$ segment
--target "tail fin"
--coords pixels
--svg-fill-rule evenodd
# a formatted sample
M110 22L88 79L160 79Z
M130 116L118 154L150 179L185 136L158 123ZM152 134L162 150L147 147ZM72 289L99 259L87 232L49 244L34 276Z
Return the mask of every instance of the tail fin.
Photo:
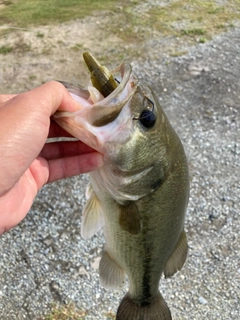
M166 303L160 293L159 294L159 295L152 303L148 305L142 306L136 303L130 298L128 294L127 293L121 302L117 312L116 320L172 320L171 314L169 309Z

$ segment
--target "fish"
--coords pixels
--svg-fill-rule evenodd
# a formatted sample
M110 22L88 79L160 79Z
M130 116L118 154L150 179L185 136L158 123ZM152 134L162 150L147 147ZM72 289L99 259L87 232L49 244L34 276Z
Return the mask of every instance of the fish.
M83 211L81 229L81 234L84 239L89 239L103 228L106 245L99 264L100 281L106 287L111 289L129 287L118 308L116 320L172 320L170 311L159 289L161 276L170 277L182 268L187 258L188 247L186 234L184 230L184 223L189 197L189 179L187 159L183 146L177 134L171 125L156 95L150 87L140 82L133 71L130 63L124 62L109 73L105 73L105 66L101 74L102 66L97 62L98 71L94 74L95 80L85 89L64 84L72 96L79 104L79 109L75 112L58 112L54 114L54 120L63 128L73 136L79 139L104 155L104 166L90 173L90 181L87 187L86 194L87 201ZM113 76L109 80L111 84L105 94L100 93L101 89L109 79L109 74ZM91 53L85 61L91 61ZM98 82L99 91L94 85Z

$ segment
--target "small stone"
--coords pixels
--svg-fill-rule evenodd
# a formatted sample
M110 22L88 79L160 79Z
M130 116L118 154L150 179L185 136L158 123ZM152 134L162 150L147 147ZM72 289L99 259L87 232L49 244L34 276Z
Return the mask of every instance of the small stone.
M100 261L101 259L101 257L97 257L92 261L91 266L94 270L98 270Z
M201 296L200 296L198 300L200 304L203 304L204 305L208 303L206 299Z
M78 269L78 273L80 276L84 276L88 278L89 280L90 276L89 273L87 271L84 267L85 266L80 266L79 271Z

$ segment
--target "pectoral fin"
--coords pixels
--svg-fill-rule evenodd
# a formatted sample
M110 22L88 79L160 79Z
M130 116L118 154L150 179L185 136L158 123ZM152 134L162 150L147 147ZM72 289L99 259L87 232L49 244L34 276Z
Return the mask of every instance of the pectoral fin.
M180 270L184 264L186 260L188 248L187 239L185 231L182 231L181 235L180 236L176 247L175 248L175 249L167 262L166 267L165 265L164 272L165 278L171 277L173 274Z
M87 201L89 199L94 192L91 182L89 182L86 189L85 194Z
M103 285L108 288L114 289L119 288L123 286L126 278L124 270L110 257L107 251L105 251L101 259L99 267L99 271L100 279Z
M96 195L91 186L92 185L89 185L87 191L88 195L87 196L89 197L87 202L83 210L83 214L81 228L81 235L84 239L88 239L90 238L102 228L104 224L104 220L102 212L100 203Z

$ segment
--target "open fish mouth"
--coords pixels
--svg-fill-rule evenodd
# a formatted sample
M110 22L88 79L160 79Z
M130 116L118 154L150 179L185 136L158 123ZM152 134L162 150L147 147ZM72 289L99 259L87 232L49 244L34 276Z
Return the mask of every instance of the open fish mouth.
M97 89L92 82L96 83L91 76L91 82L87 89L83 89L75 87L68 83L64 82L63 83L72 96L79 104L79 110L74 112L56 112L53 116L54 120L62 127L73 136L79 139L91 147L100 152L104 152L104 146L107 142L114 141L114 139L126 139L131 130L130 125L132 118L130 107L130 101L136 90L139 82L133 74L132 69L129 63L124 63L111 71L110 75L120 80L115 81L116 87L111 87L113 91L109 93L106 97L99 91L99 86L101 91L101 82ZM119 135L119 131L121 131L122 135ZM101 77L101 73L97 76Z

